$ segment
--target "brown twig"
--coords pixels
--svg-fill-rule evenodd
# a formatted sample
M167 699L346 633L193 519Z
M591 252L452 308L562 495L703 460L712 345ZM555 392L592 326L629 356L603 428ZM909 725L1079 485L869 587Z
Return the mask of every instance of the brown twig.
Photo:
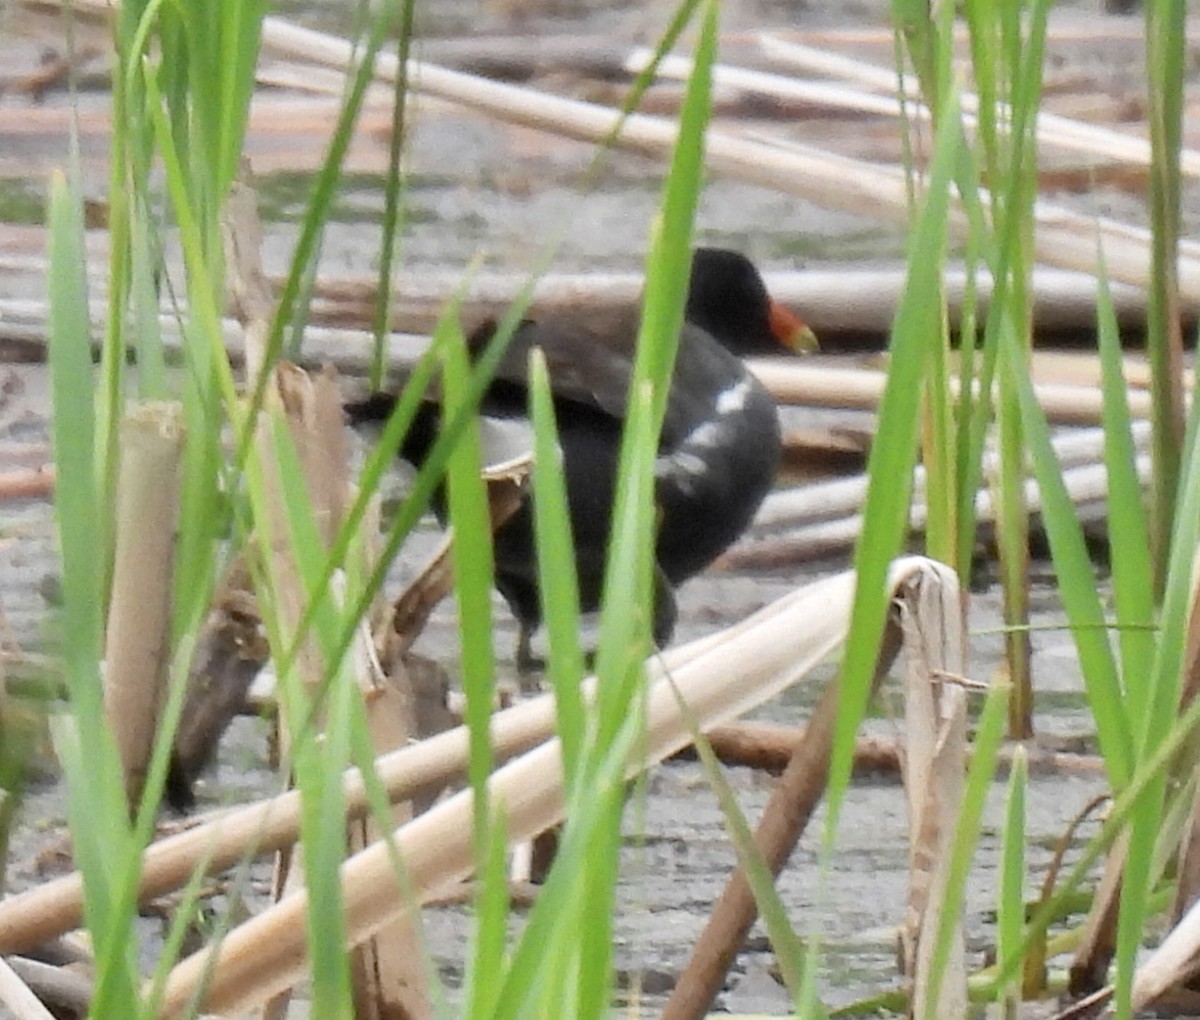
M42 1000L50 1007L67 1011L72 1015L83 1016L87 1014L92 999L93 987L91 980L76 970L22 957L10 957L7 961L13 972Z
M10 472L0 474L0 500L9 499L38 498L49 496L53 493L56 479L56 471L53 465L47 465L36 469Z
M473 903L479 895L479 884L475 882L463 882L427 900L423 906L436 907L454 906ZM512 906L521 907L529 907L535 904L541 892L541 887L531 882L523 881L510 881L508 885L509 901Z
M751 767L774 773L783 772L804 734L803 727L751 721L732 723L717 727L708 733L709 742L715 754L725 764ZM1036 747L1025 747L1029 772L1047 775L1065 774L1104 775L1104 761L1096 755L1069 753ZM854 759L855 774L899 773L901 765L901 750L897 740L885 737L861 737L856 743ZM1004 770L1011 766L1014 749L1006 748L1000 752L999 767ZM695 757L694 748L687 748L676 757L690 759Z
M239 556L230 567L201 630L189 676L185 705L175 735L167 784L168 800L178 809L190 807L193 802L192 785L214 755L219 741L231 722L244 708L248 688L270 654L244 559Z
M830 683L822 697L764 811L755 836L757 846L773 875L777 875L790 855L825 790L838 703L838 684ZM705 1015L722 985L725 976L757 915L757 906L743 867L738 868L727 884L663 1012L662 1020L691 1020ZM888 627L875 676L877 682L899 649L900 636L896 627Z
M424 629L433 610L453 590L452 534L448 534L429 561L394 603L390 626L379 639L382 646L381 659L391 661L407 652ZM485 471L492 530L496 531L514 515L524 501L526 484L532 463L531 458L527 457L499 469Z

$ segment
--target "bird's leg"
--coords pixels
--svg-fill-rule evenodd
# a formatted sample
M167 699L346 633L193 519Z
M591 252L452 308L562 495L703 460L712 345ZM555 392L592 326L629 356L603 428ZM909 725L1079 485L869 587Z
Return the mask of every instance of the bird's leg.
M655 645L660 649L666 646L671 640L677 620L677 606L673 587L661 567L656 562L653 589L653 626L652 635ZM522 690L526 692L537 687L537 683L528 683L533 675L544 673L546 666L545 659L534 654L532 648L532 636L538 624L518 619L518 637L516 649L516 664ZM589 672L594 670L595 654L594 650L585 655L585 665Z
M518 620L518 637L516 649L516 666L522 690L527 691L531 685L527 683L531 675L544 672L546 664L544 659L534 654L532 648L532 638L535 626L523 620Z
M661 649L669 643L674 632L677 618L677 606L673 587L661 567L656 562L654 578L654 605L653 636L655 644Z

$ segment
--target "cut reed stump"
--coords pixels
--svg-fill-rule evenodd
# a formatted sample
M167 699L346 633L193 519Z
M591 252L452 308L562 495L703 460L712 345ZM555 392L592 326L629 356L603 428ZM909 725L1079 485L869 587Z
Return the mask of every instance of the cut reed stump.
M348 449L339 384L332 369L313 376L286 362L274 367L254 436L265 484L266 504L260 523L259 554L270 581L270 591L283 646L272 650L275 661L281 664L314 598L327 596L339 610L346 603L346 567L332 574L326 591L310 593L289 534L288 491L301 486L307 493L317 542L326 552L334 546L352 500ZM346 660L327 663L310 627L289 667L280 667L281 712L277 716L282 741L319 740L319 735L299 736L297 722L311 718L322 728L327 683L355 684L361 697L373 750L377 755L406 746L417 734L415 699L400 659L386 677L376 656L369 619L360 621ZM351 948L350 973L355 1015L360 1020L427 1020L433 1008L423 959L418 917L399 915ZM253 380L266 360L262 342L269 328L272 295L261 266L261 228L254 189L240 183L233 191L227 208L226 237L232 267L231 284L246 330L248 375ZM368 577L376 564L377 500L367 518L376 527L360 530L347 553L357 573ZM291 895L304 887L297 848L281 848L276 857L275 885L277 896ZM370 814L348 822L346 853L352 853L382 836L378 820ZM283 986L264 1001L263 1020L286 1016L291 989ZM413 819L411 802L394 802L388 825L400 825ZM291 441L298 472L288 472L278 453L283 435Z
M105 647L104 694L105 712L122 765L127 801L133 811L140 800L166 695L174 578L173 568L178 521L183 430L183 407L176 403L150 402L132 407L121 424L121 456L117 488L116 535L112 587Z
M911 984L910 1017L966 1018L968 1013L967 970L961 909L948 919L950 935L941 968L937 967L938 938L952 890L951 864L966 783L967 743L967 711L965 687L966 615L954 574L946 567L939 584L916 577L897 591L905 651L905 733L904 784L909 806L909 879L908 904L900 936L902 971Z

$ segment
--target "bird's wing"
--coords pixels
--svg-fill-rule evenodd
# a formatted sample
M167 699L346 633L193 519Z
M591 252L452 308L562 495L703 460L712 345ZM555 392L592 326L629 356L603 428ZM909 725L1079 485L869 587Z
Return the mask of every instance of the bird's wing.
M633 335L602 336L588 328L586 324L567 320L550 322L525 321L516 331L497 368L487 402L496 411L510 404L509 413L524 413L527 396L529 354L533 347L540 347L544 354L556 401L580 404L619 420L624 418L628 386L632 369ZM471 348L477 353L494 332L494 324L488 323L471 335Z
M603 334L585 322L557 320L544 322L527 321L520 326L504 354L486 401L489 411L517 415L526 414L529 351L534 346L540 347L545 355L556 403L581 405L621 422L626 416L629 384L635 355L636 326L627 323L625 329L606 329ZM660 449L672 449L698 423L709 419L722 392L740 384L746 377L745 365L700 328L684 323L660 441ZM490 338L494 325L473 334L471 348Z

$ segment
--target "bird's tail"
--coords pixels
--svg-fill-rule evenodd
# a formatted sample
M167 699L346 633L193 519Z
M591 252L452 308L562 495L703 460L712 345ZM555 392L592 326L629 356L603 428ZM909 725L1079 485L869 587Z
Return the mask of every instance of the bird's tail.
M438 434L441 416L439 404L431 400L422 400L398 451L401 457L418 468L423 464ZM391 416L397 401L397 395L376 391L363 400L344 404L343 409L351 426L356 428L363 425L385 422Z
M387 421L394 409L397 399L396 395L382 392L376 392L371 394L363 400L344 404L343 409L351 426L356 427L366 423Z

